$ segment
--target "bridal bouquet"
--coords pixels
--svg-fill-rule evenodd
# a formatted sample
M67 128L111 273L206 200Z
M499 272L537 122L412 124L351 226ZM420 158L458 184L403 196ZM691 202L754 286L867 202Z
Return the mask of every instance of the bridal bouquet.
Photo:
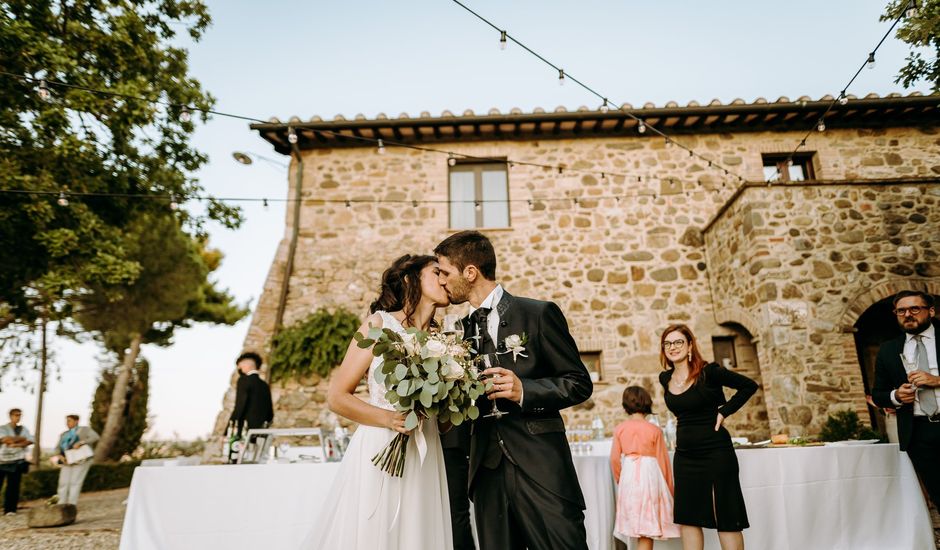
M355 338L360 348L372 347L372 354L383 359L382 365L374 371L375 380L386 387L385 399L401 412L406 412L405 429L414 431L421 421L436 416L438 420L456 426L479 417L479 410L474 403L485 391L485 385L473 360L469 342L459 341L455 335L438 332L428 332L409 327L403 335L389 329L370 328L366 337L356 332ZM403 472L409 435L399 433L387 446L372 459L374 464L394 477L400 477ZM427 449L422 430L418 429L415 434L421 461Z

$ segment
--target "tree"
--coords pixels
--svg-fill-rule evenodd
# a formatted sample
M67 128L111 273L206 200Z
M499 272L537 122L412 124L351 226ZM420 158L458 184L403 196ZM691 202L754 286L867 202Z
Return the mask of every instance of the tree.
M122 425L106 459L117 462L124 455L133 453L137 448L143 435L148 427L149 371L149 363L143 357L139 357L132 371L126 394ZM118 368L124 362L119 360L115 367L106 369L101 374L101 378L95 392L92 407L90 426L99 433L103 432L116 381Z
M76 298L75 318L85 329L97 332L104 346L123 359L117 371L108 411L96 452L96 459L101 460L110 455L121 428L127 392L133 368L140 353L140 346L145 343L168 345L176 328L189 326L194 322L234 323L247 314L245 308L235 305L230 295L215 288L207 278L210 270L207 262L220 257L216 252L206 250L204 242L185 233L175 217L168 215L142 216L130 224L122 245L131 259L140 266L140 274L133 283L90 288L89 294Z
M905 14L896 32L897 38L910 45L912 49L908 55L906 65L901 68L894 83L900 83L906 88L910 88L920 80L924 80L930 84L934 93L940 92L940 0L921 0L914 2L910 0L891 0L880 20L892 21ZM925 58L925 52L917 49L932 50L932 59Z
M171 44L178 30L184 29L197 41L211 21L204 4L197 0L61 0L14 0L0 4L0 96L5 101L0 116L0 257L0 329L14 323L29 323L39 316L34 295L48 297L39 307L69 316L70 299L91 289L131 284L140 274L140 267L121 244L128 223L154 211L170 211L170 201L181 203L203 190L190 174L206 162L206 156L190 148L195 119L207 120L204 113L215 101L188 72L187 51ZM173 213L198 234L207 218L235 228L240 221L239 211L211 200L205 214L191 215L183 208ZM103 193L111 196L57 198L59 192ZM164 105L129 99L129 95L157 99ZM86 91L78 87L114 92L128 97ZM163 197L159 199L128 198L127 194Z

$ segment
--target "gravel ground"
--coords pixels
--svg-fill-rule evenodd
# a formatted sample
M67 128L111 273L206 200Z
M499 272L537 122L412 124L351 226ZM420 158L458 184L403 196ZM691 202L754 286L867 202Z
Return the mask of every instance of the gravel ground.
M0 516L0 550L118 550L125 507L123 503L127 497L128 488L114 490L82 494L79 500L77 521L71 525L57 528L31 529L26 526L28 508L45 505L43 500L21 503L18 515L9 517Z
M127 497L128 489L116 490L82 494L79 504L78 520L73 525L58 528L31 529L26 526L27 507L44 505L43 501L34 501L22 503L19 513L12 517L0 516L0 550L118 550L125 508L123 502ZM940 513L932 506L930 511L935 534L937 548L940 549Z

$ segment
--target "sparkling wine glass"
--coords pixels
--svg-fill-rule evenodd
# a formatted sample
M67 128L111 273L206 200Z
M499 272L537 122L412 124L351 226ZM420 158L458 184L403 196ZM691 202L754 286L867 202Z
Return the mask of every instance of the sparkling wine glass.
M506 413L498 408L496 400L491 400L491 412L483 416L484 418L489 417L494 417L498 420ZM493 357L496 361L496 366L499 366L498 359L494 354L487 353L480 356L485 369L493 368Z
M448 314L444 316L442 323L442 333L449 335L453 335L456 341L459 342L464 339L464 328L459 316L456 314Z

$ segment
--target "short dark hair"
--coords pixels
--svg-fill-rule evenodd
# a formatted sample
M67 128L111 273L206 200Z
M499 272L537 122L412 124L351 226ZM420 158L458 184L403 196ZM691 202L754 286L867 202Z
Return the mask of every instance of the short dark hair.
M256 368L260 368L263 362L261 357L258 353L251 351L241 353L235 361L236 365L245 359L249 359L255 362Z
M630 386L623 391L622 404L625 411L629 414L641 413L646 414L652 414L652 399L647 390L639 386Z
M934 306L934 299L932 295L923 291L913 290L902 290L895 295L892 300L892 305L896 307L898 302L902 299L908 297L919 297L923 300L926 307L930 308Z
M66 416L67 419L71 419L77 422L79 421L79 416L75 414L70 414Z
M464 230L451 235L441 242L434 250L435 255L445 257L461 271L468 265L474 265L487 280L496 281L496 255L491 241L480 232L472 230Z
M22 413L21 409L17 408L13 408L9 410L9 415L16 413L22 414Z

